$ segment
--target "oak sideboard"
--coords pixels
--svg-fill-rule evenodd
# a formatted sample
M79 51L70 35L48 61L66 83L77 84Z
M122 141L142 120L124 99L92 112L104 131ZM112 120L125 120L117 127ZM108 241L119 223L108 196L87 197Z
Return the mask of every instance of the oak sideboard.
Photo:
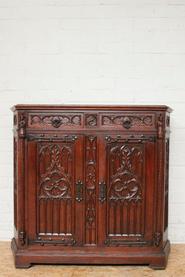
M14 115L14 236L11 245L15 260L15 266L19 268L26 268L34 264L144 264L156 269L165 269L170 249L170 244L168 238L168 188L169 154L170 116L171 109L163 105L154 106L56 105L17 105L12 108Z

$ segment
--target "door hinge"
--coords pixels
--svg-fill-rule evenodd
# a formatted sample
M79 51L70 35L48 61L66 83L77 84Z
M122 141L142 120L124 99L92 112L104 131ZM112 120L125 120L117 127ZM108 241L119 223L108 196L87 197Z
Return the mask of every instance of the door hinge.
M79 179L76 183L76 199L79 203L80 202L83 200L83 182L80 180Z

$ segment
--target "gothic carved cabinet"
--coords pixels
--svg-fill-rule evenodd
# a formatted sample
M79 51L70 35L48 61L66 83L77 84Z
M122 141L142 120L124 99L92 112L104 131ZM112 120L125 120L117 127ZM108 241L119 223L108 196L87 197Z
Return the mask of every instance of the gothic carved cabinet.
M169 144L169 116L171 109L166 106L83 106L41 105L17 105L13 107L14 117L14 237L11 243L16 267L28 267L32 264L44 263L61 264L147 264L154 268L165 268L170 248L168 237L168 188Z

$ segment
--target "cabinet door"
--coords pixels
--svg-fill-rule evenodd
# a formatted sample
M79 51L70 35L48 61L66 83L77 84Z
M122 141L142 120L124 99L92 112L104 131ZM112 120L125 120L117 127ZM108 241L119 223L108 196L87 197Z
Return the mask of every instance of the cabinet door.
M152 245L153 233L152 227L154 224L154 198L155 176L155 143L152 138L138 139L125 139L120 136L109 136L105 138L102 135L100 146L100 172L99 176L100 180L99 187L99 222L101 222L100 229L99 244L110 246L135 245Z
M83 139L79 136L66 136L59 139L35 139L27 141L27 162L26 166L27 178L27 195L26 195L28 203L27 210L27 219L28 244L52 245L80 245L82 241L83 215L82 203L83 193L83 168L82 164L83 144Z

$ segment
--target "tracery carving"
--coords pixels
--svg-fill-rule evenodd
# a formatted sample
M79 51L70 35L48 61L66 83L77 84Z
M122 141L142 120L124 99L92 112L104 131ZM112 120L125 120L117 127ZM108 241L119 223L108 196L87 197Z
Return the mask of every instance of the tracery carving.
M46 143L40 145L39 153L40 169L40 189L39 198L64 199L71 199L71 172L72 150L70 146L56 144L50 144Z
M118 115L112 114L110 115L103 115L102 118L102 125L112 126L113 125L121 125L125 128L128 129L132 127L150 127L154 125L153 116L151 115Z
M112 201L130 202L132 201L136 202L142 199L142 193L140 175L139 177L134 166L134 160L137 160L137 163L142 163L143 154L141 148L135 147L128 144L121 144L117 145L113 145L110 150L110 186L108 194L109 196L109 200Z
M78 114L57 114L55 115L31 115L31 117L30 124L33 125L41 124L46 125L50 125L54 127L54 128L58 128L62 125L72 126L74 125L76 126L81 125L81 119L82 119L80 114L76 115Z
M97 126L97 114L88 114L86 115L85 116L85 125L88 127L92 127Z

